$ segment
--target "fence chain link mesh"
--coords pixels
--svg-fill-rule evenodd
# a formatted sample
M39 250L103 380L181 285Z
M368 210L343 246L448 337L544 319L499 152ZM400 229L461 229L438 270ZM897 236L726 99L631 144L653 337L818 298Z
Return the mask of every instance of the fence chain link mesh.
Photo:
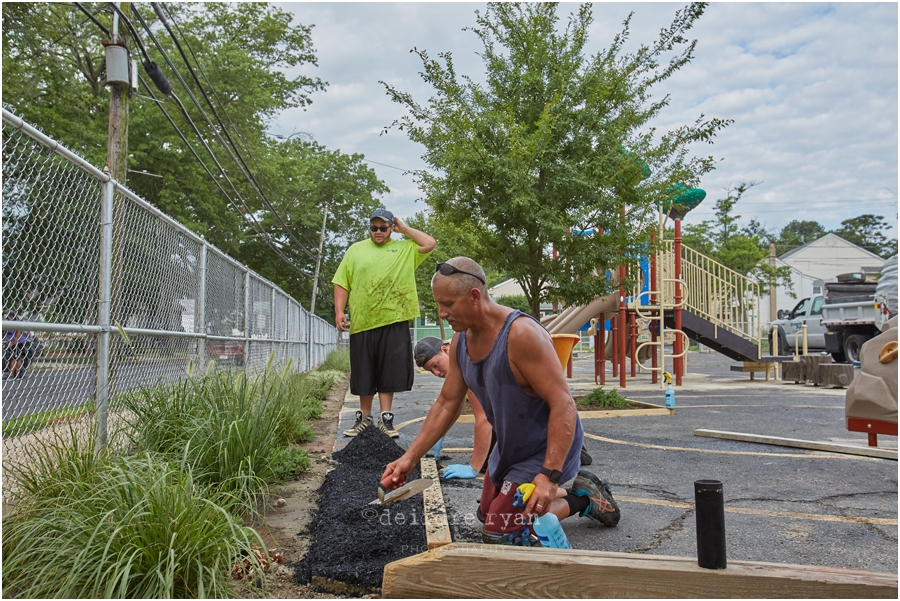
M305 311L297 301L243 265L231 259L118 184L113 195L110 264L103 267L100 230L105 175L4 108L2 132L3 322L4 338L2 402L3 446L3 500L15 499L15 474L44 441L78 438L94 445L99 423L115 429L117 398L143 388L177 381L212 364L221 369L257 369L272 361L302 372L322 363L329 352L338 346L335 326ZM101 267L111 274L110 323L100 323ZM109 387L109 415L98 416L98 390ZM97 352L100 331L110 331L109 358ZM97 368L108 360L108 381L101 381L105 371Z

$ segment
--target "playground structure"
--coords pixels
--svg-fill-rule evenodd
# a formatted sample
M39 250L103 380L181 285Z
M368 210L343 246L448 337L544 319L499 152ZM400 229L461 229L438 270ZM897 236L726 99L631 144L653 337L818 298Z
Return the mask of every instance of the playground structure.
M682 385L688 340L693 339L735 360L751 366L760 364L762 335L759 317L760 290L757 283L684 245L681 238L681 216L674 218L674 240L663 240L658 250L639 262L642 274L634 290L626 290L623 286L616 292L596 299L587 305L568 308L545 322L551 335L573 334L589 326L594 336L594 360L595 384L606 384L606 361L609 354L613 378L619 377L620 388L627 388L626 363L630 357L632 379L639 372L650 371L652 383L663 385L659 374L666 371L673 373L676 385ZM658 237L663 239L666 220L672 213L666 215L660 206ZM611 276L618 282L626 282L627 268L621 265ZM666 344L672 345L672 353L667 353ZM671 370L666 369L667 360L672 362ZM644 365L649 357L651 366ZM647 329L638 326L647 323ZM571 362L568 373L571 377Z

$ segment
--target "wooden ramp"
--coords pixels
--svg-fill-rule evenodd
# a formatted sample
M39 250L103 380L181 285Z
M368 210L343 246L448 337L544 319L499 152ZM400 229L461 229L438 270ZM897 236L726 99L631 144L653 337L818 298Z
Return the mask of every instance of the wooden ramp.
M835 568L754 562L729 562L726 570L710 570L698 567L696 559L688 558L576 550L565 550L454 543L388 564L385 568L382 592L383 598L894 598L898 596L898 576L893 574Z

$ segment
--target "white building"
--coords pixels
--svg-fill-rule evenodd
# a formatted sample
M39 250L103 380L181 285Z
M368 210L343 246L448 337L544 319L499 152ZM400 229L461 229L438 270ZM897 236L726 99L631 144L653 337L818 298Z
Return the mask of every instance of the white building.
M879 256L832 233L829 233L811 242L791 250L776 258L776 267L790 267L794 297L791 297L785 287L779 286L776 291L777 309L789 311L803 298L824 292L824 283L834 281L837 275L854 272L880 273L885 260ZM769 295L760 298L761 323L767 324L771 323Z

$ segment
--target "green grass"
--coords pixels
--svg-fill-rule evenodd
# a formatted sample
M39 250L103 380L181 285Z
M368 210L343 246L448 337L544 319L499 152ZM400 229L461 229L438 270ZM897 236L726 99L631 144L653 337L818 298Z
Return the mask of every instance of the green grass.
M84 405L77 407L72 407L48 410L16 417L2 422L2 438L7 438L26 434L58 422L78 420L87 416L94 412L96 404L92 401Z
M293 478L309 467L308 453L295 444L313 439L309 420L321 417L323 397L346 372L324 369L302 375L270 365L261 373L248 375L241 371L210 369L181 381L118 395L111 409L123 417L119 432L111 432L109 449L128 448L122 456L93 451L94 434L77 436L73 423L67 433L58 428L48 441L40 443L26 467L14 468L10 475L19 492L16 505L3 524L3 595L7 597L152 597L181 598L246 596L262 592L243 589L230 578L231 565L263 544L256 532L240 524L262 507L270 485ZM44 423L70 415L63 410L46 413Z
M320 371L304 374L291 373L288 368L279 371L270 366L263 373L248 375L241 371L211 369L199 377L122 396L120 406L129 417L127 429L136 434L136 448L141 451L160 453L173 462L184 462L190 466L196 480L219 491L218 502L238 512L255 511L267 493L267 485L296 475L296 468L284 470L284 447L312 440L313 433L307 421L320 417L322 410L321 400L344 372ZM304 464L294 461L293 466Z
M622 409L630 402L618 393L616 389L604 389L598 387L576 401L576 404L578 408L589 406L607 407L615 409Z
M324 362L320 368L322 370L346 372L350 372L350 354L348 349L335 349L329 353Z
M239 519L209 499L207 487L197 481L187 465L173 465L160 455L144 454L114 458L97 454L90 448L58 439L41 448L37 465L23 482L24 492L12 513L3 520L3 596L26 598L161 598L238 597L240 590L230 575L232 564L244 554L253 557L252 547L263 548L263 542L254 530L242 526Z

